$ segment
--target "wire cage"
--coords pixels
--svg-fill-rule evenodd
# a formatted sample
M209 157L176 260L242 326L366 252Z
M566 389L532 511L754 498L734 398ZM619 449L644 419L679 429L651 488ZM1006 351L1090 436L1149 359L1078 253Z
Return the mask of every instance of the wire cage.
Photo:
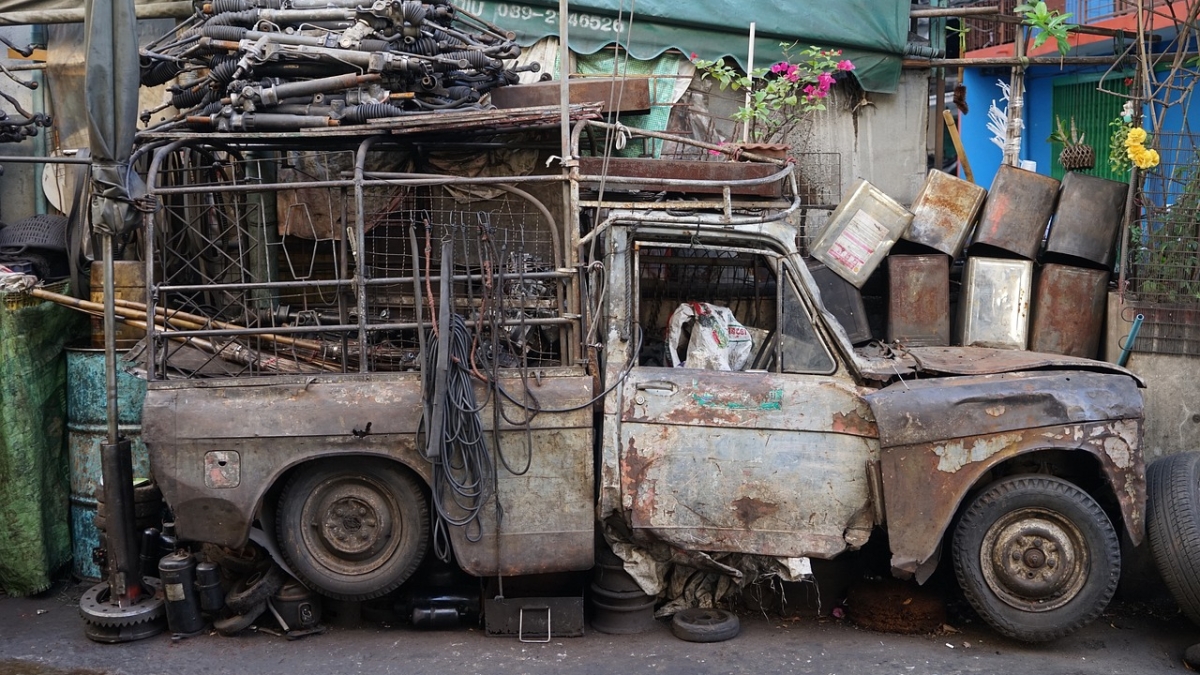
M519 182L483 185L413 171L416 155L390 147L363 154L352 149L239 151L196 146L160 153L150 183L162 206L153 219L148 253L152 304L148 313L160 317L153 334L149 372L156 379L419 370L423 341L445 311L461 316L471 332L473 355L484 367L564 366L570 359L567 336L573 320L567 313L569 272L563 271L561 234L554 219L556 182L517 188Z
M1200 144L1197 135L1186 133L1160 133L1154 138L1161 157L1160 165L1146 174L1141 194L1141 216L1132 226L1129 244L1128 271L1129 289L1138 303L1135 308L1127 308L1131 314L1141 312L1145 318L1134 350L1161 353L1200 354Z

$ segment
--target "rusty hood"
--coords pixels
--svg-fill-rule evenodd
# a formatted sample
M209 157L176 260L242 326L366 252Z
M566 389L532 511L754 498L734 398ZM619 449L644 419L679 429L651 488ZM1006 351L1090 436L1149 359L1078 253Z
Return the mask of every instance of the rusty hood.
M1141 387L1145 386L1144 380L1125 368L1105 362L1084 358L1036 352L974 347L913 347L903 351L914 360L917 372L953 375L984 375L1048 369L1088 371L1102 373L1122 374L1131 378Z
M901 381L865 396L876 418L882 448L893 447L1020 430L1112 420L1141 419L1143 410L1142 394L1133 378L1113 373L1065 370L1030 371Z

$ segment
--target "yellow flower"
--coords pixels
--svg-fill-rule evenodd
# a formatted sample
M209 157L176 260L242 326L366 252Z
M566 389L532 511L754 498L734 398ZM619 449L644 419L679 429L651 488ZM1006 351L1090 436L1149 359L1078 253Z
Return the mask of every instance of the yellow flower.
M1134 163L1138 168L1143 170L1155 167L1159 164L1160 158L1156 150L1150 149L1146 149L1133 159Z
M1147 138L1147 132L1143 129L1139 127L1134 127L1129 130L1125 143L1127 147L1134 145L1143 145Z

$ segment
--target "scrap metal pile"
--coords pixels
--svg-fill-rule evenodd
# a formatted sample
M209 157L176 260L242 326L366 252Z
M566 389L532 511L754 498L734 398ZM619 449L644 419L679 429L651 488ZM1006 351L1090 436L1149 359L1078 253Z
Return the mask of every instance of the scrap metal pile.
M379 0L368 5L355 0L215 0L187 24L142 50L141 84L154 87L178 79L171 89L170 103L180 114L152 129L185 128L226 132L279 131L358 124L449 109L480 108L483 96L494 88L516 83L519 71L538 71L538 63L512 68L504 63L521 55L512 35L444 0L425 3L408 0ZM148 124L153 110L142 114Z

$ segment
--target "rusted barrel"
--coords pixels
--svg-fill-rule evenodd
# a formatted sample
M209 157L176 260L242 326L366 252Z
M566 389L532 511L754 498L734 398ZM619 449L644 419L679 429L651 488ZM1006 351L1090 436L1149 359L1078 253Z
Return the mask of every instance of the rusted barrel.
M67 353L67 421L70 468L70 515L73 557L73 573L83 579L99 579L103 573L93 560L92 552L99 544L99 533L96 526L97 497L101 487L101 445L107 442L107 398L104 349L68 348ZM133 469L135 480L150 476L148 453L141 438L141 417L146 388L144 381L123 372L118 367L118 426L120 433L132 441Z

